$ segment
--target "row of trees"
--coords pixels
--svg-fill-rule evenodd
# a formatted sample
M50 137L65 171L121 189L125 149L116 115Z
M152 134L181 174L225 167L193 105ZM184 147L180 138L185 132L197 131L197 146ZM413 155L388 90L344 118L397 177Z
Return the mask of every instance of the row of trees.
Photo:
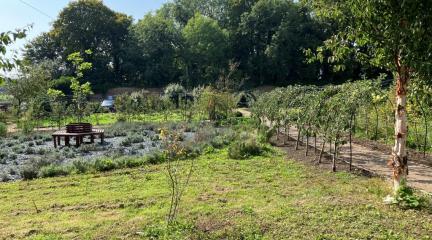
M354 59L364 66L376 66L394 74L396 91L395 106L395 141L392 153L391 167L393 167L394 185L395 190L400 189L401 183L406 182L408 171L407 138L408 134L407 104L409 100L407 96L409 92L409 82L415 80L414 75L424 80L430 79L431 73L431 61L429 52L432 48L432 31L430 10L432 6L432 2L419 0L403 1L368 1L348 0L344 1L322 0L304 0L303 2L312 9L317 19L334 24L337 28L337 32L331 34L321 47L308 51L311 60L315 60L332 63L336 70L349 66L345 61Z
M115 12L107 7L100 0L80 0L72 2L62 10L49 32L42 34L27 45L25 51L25 58L29 64L41 63L49 59L55 65L54 72L57 78L63 75L70 75L75 70L66 57L75 52L83 53L88 49L94 51L92 55L85 56L84 61L92 63L93 69L84 77L84 81L90 81L96 91L102 91L114 86L125 85L162 87L173 82L180 82L188 88L205 84L212 84L229 71L231 66L236 66L231 80L249 86L265 84L315 83L322 84L332 81L336 82L346 78L352 78L367 70L353 63L343 74L332 74L330 65L326 63L307 64L303 50L319 46L335 29L332 24L320 22L313 18L310 10L304 3L287 0L243 0L239 1L223 0L175 0L164 5L154 13L149 13L135 23L130 16ZM60 79L57 88L68 88L67 79Z
M360 109L373 106L375 96L381 93L381 87L378 82L366 80L349 83L335 86L331 85L321 88L313 86L291 86L284 88L278 88L261 96L254 106L253 111L255 117L261 121L269 121L271 126L276 127L278 137L282 128L288 136L290 127L295 126L298 130L296 150L298 149L299 143L302 136L306 136L306 156L309 152L309 139L313 136L315 148L317 148L317 137L323 140L320 154L318 162L321 162L325 144L329 144L331 150L333 147L333 170L336 171L336 159L339 148L342 144L348 141L351 143L352 137L356 127L355 120L360 113Z

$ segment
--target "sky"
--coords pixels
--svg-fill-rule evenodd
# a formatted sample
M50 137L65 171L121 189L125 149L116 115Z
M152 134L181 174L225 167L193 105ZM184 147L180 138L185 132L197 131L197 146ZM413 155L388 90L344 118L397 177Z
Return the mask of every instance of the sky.
M71 0L0 0L0 32L10 31L19 28L23 28L31 24L33 25L32 29L28 32L28 36L25 40L21 40L12 46L8 47L8 51L19 51L24 45L28 41L39 35L40 33L49 31L53 22L61 11ZM170 0L103 0L103 3L115 11L124 13L132 16L135 20L140 19L147 13L156 10Z

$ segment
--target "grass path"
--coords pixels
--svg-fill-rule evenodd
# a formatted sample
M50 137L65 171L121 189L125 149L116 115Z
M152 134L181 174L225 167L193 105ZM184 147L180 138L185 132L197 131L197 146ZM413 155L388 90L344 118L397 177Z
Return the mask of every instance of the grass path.
M355 176L347 173L329 173L285 159L282 153L269 153L268 155L240 161L228 159L226 149L214 153L201 156L196 161L196 168L190 185L183 200L179 217L181 224L178 228L167 231L164 222L165 216L168 210L169 196L164 165L154 165L139 169L122 170L101 174L71 176L62 178L40 179L26 182L22 181L0 184L0 239L146 239L152 236L164 239L429 239L432 227L432 213L424 211L402 210L396 207L382 204L382 198L391 191L382 179Z

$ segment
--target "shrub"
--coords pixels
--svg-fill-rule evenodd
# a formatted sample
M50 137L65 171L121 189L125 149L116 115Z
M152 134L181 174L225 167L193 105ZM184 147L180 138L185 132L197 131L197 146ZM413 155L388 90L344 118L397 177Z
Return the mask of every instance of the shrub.
M6 159L8 156L8 151L6 150L0 150L0 160L6 160Z
M48 152L45 150L47 149L41 148L38 149L34 152L39 155L44 155Z
M162 163L166 161L166 159L163 153L159 151L154 151L156 152L151 153L148 155L146 157L147 162L151 164L158 164Z
M99 144L95 143L93 144L82 144L78 149L78 151L85 153L88 153L93 151L97 151L99 150L98 145Z
M22 167L20 171L20 176L25 180L31 180L37 178L38 174L38 170L35 166L29 165Z
M70 174L70 169L67 169L69 168L62 166L53 164L48 166L42 167L39 171L38 176L42 178L53 177L62 176L66 176Z
M232 111L235 107L235 100L232 94L225 92L220 92L210 87L206 87L196 103L199 111L207 114L209 120L214 121L228 118Z
M215 149L220 149L227 145L229 142L225 140L222 136L216 136L215 138L211 140L211 143L212 147L217 148Z
M261 127L258 132L258 137L257 135L258 142L263 143L268 143L270 141L271 137L275 135L276 133L276 129L274 128L270 128L266 126L261 126Z
M124 157L126 158L121 158L116 161L117 163L117 167L120 168L133 168L142 166L146 163L146 159L140 158Z
M116 169L116 165L113 160L109 159L97 159L94 164L94 168L98 171L100 172L104 172Z
M165 96L171 99L178 109L179 103L179 97L187 93L184 87L179 84L175 83L173 83L168 85L167 85L164 91Z
M228 150L228 154L230 158L235 159L244 159L248 158L252 156L256 156L261 155L264 150L263 149L254 139L247 139L245 142L237 141L230 146Z
M416 195L413 189L406 184L406 180L401 183L401 186L396 193L394 197L386 198L384 202L397 205L403 209L419 209L425 206L426 201L427 202L425 198Z
M30 120L25 119L23 120L19 123L19 127L21 130L23 134L27 135L33 132L34 128L34 123Z
M24 150L22 146L18 145L12 147L12 151L17 154L21 154L24 153Z
M86 173L90 168L90 164L88 162L81 160L75 160L74 162L73 160L72 166L75 172L80 173Z
M5 137L7 134L7 125L5 123L1 122L0 123L0 135L1 137Z
M27 147L24 152L25 152L25 153L30 155L31 154L35 154L36 153L35 149L31 147Z
M134 143L140 143L144 142L144 137L137 134L135 134L129 137L131 142Z
M132 141L131 138L127 137L121 141L120 144L122 146L126 147L130 147L132 145Z
M9 174L12 175L16 175L16 172L14 168L9 168Z
M0 182L6 182L12 180L9 175L5 173L1 173L0 176Z

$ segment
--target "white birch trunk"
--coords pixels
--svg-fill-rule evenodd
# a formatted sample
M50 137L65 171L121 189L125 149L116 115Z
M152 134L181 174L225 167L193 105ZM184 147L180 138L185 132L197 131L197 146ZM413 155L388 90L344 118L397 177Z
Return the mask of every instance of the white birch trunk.
M408 127L407 126L407 112L406 110L408 82L409 80L409 74L404 67L400 67L398 71L397 82L396 96L395 127L395 144L393 148L392 157L390 164L393 168L394 189L395 193L400 187L402 182L406 181L408 173L408 160L406 147Z

